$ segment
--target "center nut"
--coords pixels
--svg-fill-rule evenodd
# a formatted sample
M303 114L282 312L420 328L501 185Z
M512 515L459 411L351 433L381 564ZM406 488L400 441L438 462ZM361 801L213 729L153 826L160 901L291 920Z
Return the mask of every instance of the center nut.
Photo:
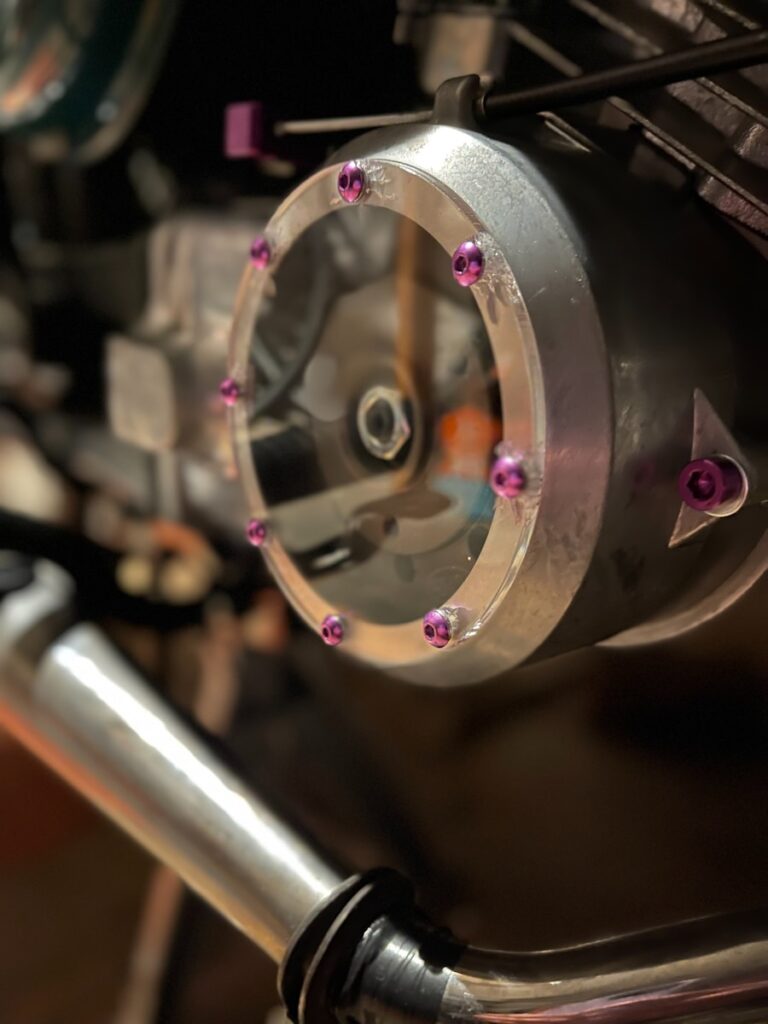
M404 396L398 390L383 386L374 386L364 393L359 403L356 418L358 434L363 445L370 454L382 460L392 460L398 455L410 438L412 433Z

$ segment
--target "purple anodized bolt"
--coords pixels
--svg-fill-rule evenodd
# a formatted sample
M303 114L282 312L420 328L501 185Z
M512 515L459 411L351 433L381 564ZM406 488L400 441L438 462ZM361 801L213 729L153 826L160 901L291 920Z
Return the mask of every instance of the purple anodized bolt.
M234 406L241 396L241 389L237 382L232 378L225 378L221 383L219 387L219 393L224 403L228 406Z
M344 623L341 617L335 614L329 614L323 620L320 631L324 643L330 646L337 646L344 640Z
M738 502L744 495L745 481L742 472L733 460L719 456L695 459L685 466L678 477L678 489L682 501L692 509L703 512L711 512L725 505Z
M338 175L337 184L338 192L343 201L350 204L359 201L363 194L366 186L366 176L364 171L356 161L350 161L345 163Z
M452 258L452 272L455 279L462 287L469 287L477 283L483 275L485 267L485 257L479 246L472 239L462 243L455 251Z
M253 267L258 270L264 270L270 263L272 256L271 248L268 241L262 236L255 238L250 247L250 260Z
M423 634L426 641L432 646L439 649L446 647L451 640L453 633L453 623L451 615L444 609L433 609L426 614L423 619Z
M255 547L261 547L265 542L267 538L267 529L266 524L263 520L256 518L249 519L246 529L246 537L250 544Z
M502 498L509 499L518 497L526 487L527 479L521 461L511 455L503 455L496 459L491 469L489 477L489 484L496 495Z

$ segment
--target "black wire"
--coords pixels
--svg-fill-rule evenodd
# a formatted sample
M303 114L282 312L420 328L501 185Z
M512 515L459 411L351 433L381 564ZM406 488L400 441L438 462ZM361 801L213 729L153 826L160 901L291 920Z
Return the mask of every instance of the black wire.
M87 618L113 617L134 624L151 626L161 631L169 631L197 624L202 620L203 607L200 601L178 606L126 594L118 586L116 576L119 555L70 530L0 509L0 549L51 561L65 570L75 582L80 613Z
M696 45L682 50L653 57L621 66L511 93L490 94L481 101L481 116L490 119L544 111L603 99L629 91L660 87L684 80L708 76L760 63L768 58L768 30L759 30L745 34Z
M756 65L768 60L768 30L760 30L693 46L685 49L620 66L510 93L492 93L480 98L476 105L475 116L479 122L546 111L604 99L635 90L649 89ZM280 122L274 125L275 136L359 131L405 124L428 123L434 115L429 109L404 113Z

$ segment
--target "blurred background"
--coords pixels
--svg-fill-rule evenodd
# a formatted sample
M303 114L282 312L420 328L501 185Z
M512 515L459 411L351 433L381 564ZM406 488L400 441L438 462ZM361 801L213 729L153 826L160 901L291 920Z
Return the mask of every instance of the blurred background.
M682 638L641 651L595 647L520 670L478 689L434 691L407 685L340 659L297 621L240 535L244 512L220 404L213 400L246 243L283 195L323 160L340 138L319 132L292 143L271 139L258 118L307 118L419 109L451 75L477 72L511 87L546 81L570 68L595 69L760 22L757 4L453 3L370 0L356 6L297 0L280 4L83 0L14 0L0 13L0 591L9 594L27 582L36 556L57 562L76 579L83 616L96 619L161 690L213 735L237 768L351 870L389 863L413 878L421 905L463 939L491 947L531 949L568 944L702 914L768 903L768 669L764 579L719 619ZM0 1023L9 1024L213 1024L281 1020L273 964L5 735L0 732ZM731 193L712 185L723 178L657 163L637 131L608 118L635 145L629 162L706 201L765 251L765 107L750 129L720 117L718 156L736 183ZM225 136L225 107L257 100L243 134ZM700 114L692 100L678 134L694 152ZM767 84L755 73L741 108Z

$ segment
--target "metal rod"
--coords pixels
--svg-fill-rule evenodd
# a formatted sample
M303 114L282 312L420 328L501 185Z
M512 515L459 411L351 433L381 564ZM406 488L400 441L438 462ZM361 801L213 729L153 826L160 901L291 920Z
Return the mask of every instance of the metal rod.
M78 625L56 638L35 665L25 655L33 641L38 644L44 623L56 617L56 604L47 581L39 580L28 589L5 599L0 614L0 723L166 865L278 962L293 934L312 911L340 882L341 876L210 751L207 746L93 625Z
M431 109L411 112L345 117L276 122L272 133L277 137L281 136L331 133L345 131L361 131L405 124L428 123L432 116Z
M511 93L488 95L483 102L484 113L489 119L556 109L601 99L639 89L651 89L702 76L708 76L756 64L768 59L768 30L760 30L689 47L683 50L659 55L625 65Z
M759 30L694 46L612 68L509 93L490 94L481 99L477 111L478 122L557 109L603 99L635 90L656 88L682 81L752 66L768 60L768 30ZM428 123L433 117L430 109L408 112L362 116L276 122L274 126L274 136L302 135L366 130L408 124Z

